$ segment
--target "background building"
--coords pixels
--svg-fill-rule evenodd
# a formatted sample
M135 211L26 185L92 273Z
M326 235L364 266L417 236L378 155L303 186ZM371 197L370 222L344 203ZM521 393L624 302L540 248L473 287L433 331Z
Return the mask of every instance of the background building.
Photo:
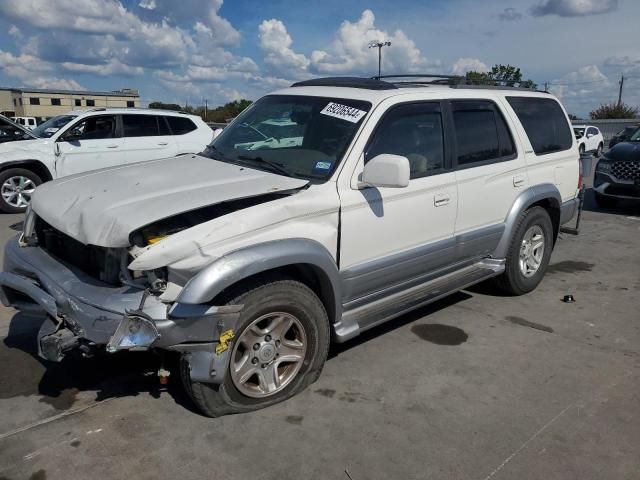
M137 89L124 89L108 92L18 88L6 88L0 87L0 113L7 116L35 117L39 123L51 117L71 111L101 107L140 107L140 97Z

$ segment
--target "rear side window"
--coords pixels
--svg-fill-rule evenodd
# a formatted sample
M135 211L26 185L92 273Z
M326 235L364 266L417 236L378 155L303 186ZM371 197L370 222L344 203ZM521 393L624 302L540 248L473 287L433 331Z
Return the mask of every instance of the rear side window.
M462 100L451 102L455 130L458 165L465 166L480 162L487 163L512 159L515 155L515 149L512 138L505 121L501 113L493 102L484 100Z
M549 98L515 97L506 97L509 103L517 115L525 130L536 155L540 155L570 149L573 142L571 131L566 116L557 101Z
M143 137L152 136L167 135L168 132L163 118L153 115L144 115L126 114L122 116L124 137Z
M182 135L188 133L197 129L196 125L189 118L173 116L166 117L172 132L175 135Z

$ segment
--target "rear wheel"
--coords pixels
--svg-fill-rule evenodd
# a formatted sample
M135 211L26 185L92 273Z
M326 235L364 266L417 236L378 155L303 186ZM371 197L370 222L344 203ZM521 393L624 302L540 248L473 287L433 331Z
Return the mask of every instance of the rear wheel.
M514 233L510 247L506 258L505 271L501 276L496 278L495 283L498 288L504 292L513 295L522 295L535 289L543 278L548 265L553 246L553 226L549 215L543 207L534 207L527 210L521 215Z
M7 213L19 213L24 212L31 201L31 197L36 187L42 183L41 177L29 170L18 168L11 168L0 172L0 209Z
M615 207L618 203L618 199L614 197L605 196L595 192L595 200L597 205L601 208L607 209Z
M601 157L603 150L603 145L601 142L598 146L595 154L597 158Z
M327 358L330 335L327 314L319 298L305 285L289 279L266 277L244 288L225 304L244 304L237 327L224 382L219 385L191 381L187 360L183 359L181 371L186 390L202 413L212 417L255 410L280 402L298 393L317 379Z

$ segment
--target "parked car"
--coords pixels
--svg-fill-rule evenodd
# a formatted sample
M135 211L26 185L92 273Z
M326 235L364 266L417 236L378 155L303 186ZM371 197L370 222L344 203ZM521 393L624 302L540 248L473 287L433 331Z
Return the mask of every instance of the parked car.
M41 357L58 362L70 349L118 351L155 349L181 353L181 376L188 392L203 413L210 416L250 411L279 402L300 392L319 377L331 342L343 342L378 324L488 278L507 293L518 296L534 290L544 276L560 225L570 220L576 211L579 182L579 153L565 110L551 94L520 89L430 84L425 88L369 79L331 78L303 81L258 100L223 131L202 154L112 168L49 182L36 190L20 236L7 242L0 282L0 295L5 306L46 312L48 316L37 337ZM270 143L250 152L243 147L247 134L266 120L286 118L299 127L300 143Z
M34 130L34 134L44 137L0 145L0 209L9 213L17 213L25 210L36 187L43 182L70 175L103 168L191 153L201 152L212 140L214 132L197 116L165 111L125 108L119 109L95 109L88 111L79 111L52 118Z
M640 124L633 124L635 125L630 125L626 127L622 130L614 135L611 139L609 143L609 148L611 148L617 144L621 142L628 141L631 137L631 136L640 131Z
M0 115L0 143L4 143L32 139L37 138L31 131L14 122L2 115Z
M622 142L617 144L612 148L601 158L596 167L593 187L597 204L604 208L611 208L616 206L619 200L623 199L634 200L640 200L640 129L630 137L628 142Z
M604 144L604 139L602 134L597 127L585 125L575 125L573 128L578 144L580 153L593 152L597 158L602 155Z
M35 117L11 117L11 120L20 125L30 130L32 130L36 128L37 127L37 123Z

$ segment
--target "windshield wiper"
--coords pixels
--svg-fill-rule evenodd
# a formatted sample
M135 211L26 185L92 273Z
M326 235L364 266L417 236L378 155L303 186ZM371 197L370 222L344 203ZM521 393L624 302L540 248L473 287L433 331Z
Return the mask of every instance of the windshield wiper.
M251 157L243 155L239 155L237 158L240 160L251 161L256 162L263 163L270 167L274 171L286 176L290 177L293 175L290 171L280 164L263 158L258 156L256 157Z

